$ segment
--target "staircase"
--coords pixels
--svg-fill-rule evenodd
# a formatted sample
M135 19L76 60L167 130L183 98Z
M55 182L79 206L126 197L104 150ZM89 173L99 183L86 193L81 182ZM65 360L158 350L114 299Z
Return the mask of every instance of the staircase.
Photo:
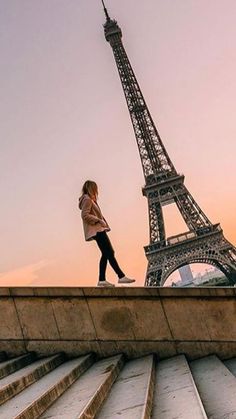
M135 359L128 360L121 354L102 359L96 360L93 354L84 355L70 360L62 353L42 358L38 358L34 352L9 359L6 354L0 352L0 419L33 419L37 418L48 419L73 419L81 418L116 419L144 419L148 418L163 419L200 419L204 418L219 419L236 419L236 358L225 361L221 361L217 356L212 355L189 362L184 355L179 355L166 359L158 361L154 355L149 355Z

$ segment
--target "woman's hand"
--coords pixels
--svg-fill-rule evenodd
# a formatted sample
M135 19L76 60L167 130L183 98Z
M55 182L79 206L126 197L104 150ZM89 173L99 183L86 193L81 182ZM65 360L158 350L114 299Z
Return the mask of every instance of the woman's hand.
M102 227L106 227L106 224L104 220L99 220L99 224L100 223Z

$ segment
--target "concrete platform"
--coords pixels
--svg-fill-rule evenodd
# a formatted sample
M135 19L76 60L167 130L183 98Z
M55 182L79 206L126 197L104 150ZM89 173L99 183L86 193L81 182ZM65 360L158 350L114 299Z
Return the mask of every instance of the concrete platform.
M69 358L83 355L93 352L100 358L111 356L122 353L129 358L135 358L152 353L156 353L159 359L166 358L185 353L187 359L192 360L212 354L217 355L221 360L236 357L236 324L235 320L236 306L236 288L133 288L120 287L103 289L97 288L29 288L0 288L0 352L5 352L11 357L34 351L39 355L47 356L64 351Z

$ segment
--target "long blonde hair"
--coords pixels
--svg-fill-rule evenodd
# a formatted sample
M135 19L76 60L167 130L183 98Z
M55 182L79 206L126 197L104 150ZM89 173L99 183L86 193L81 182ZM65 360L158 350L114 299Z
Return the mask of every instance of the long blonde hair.
M98 192L98 187L95 181L87 180L84 184L82 188L82 195L87 194L91 197L94 196L95 196L97 200Z

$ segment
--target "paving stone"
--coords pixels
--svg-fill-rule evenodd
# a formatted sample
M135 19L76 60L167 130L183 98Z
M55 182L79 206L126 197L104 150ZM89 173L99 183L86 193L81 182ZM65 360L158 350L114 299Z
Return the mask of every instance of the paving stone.
M213 355L191 362L191 370L203 404L209 418L214 419L236 419L236 378L223 363L218 357Z
M178 419L189 419L191 410L191 418L198 419L206 419L207 417L193 379L188 363L184 355L180 355L166 360L161 361L157 364L156 379L152 417L154 419L169 419L173 418Z
M10 374L29 364L36 359L36 354L34 353L28 353L21 356L8 360L4 361L0 363L0 379L5 377Z
M90 418L94 417L99 410L104 400L107 396L113 383L120 371L124 363L122 354L117 356L99 361L92 366L50 407L40 419L58 419L56 418L65 419Z
M63 362L64 358L64 354L59 354L44 359L40 359L8 376L0 380L0 405L1 405L8 400L38 380L43 376L51 371Z
M0 419L37 419L60 395L64 393L85 370L90 367L93 361L93 355L89 355L68 361L55 369L55 370L45 376L38 381L27 388L19 394L1 406L0 411Z
M121 373L113 386L108 398L101 411L98 415L98 419L144 419L149 418L152 405L153 388L155 373L155 368L154 357L152 355L127 362Z
M236 376L236 358L232 358L228 360L225 360L224 362L225 366L229 369L234 376Z

